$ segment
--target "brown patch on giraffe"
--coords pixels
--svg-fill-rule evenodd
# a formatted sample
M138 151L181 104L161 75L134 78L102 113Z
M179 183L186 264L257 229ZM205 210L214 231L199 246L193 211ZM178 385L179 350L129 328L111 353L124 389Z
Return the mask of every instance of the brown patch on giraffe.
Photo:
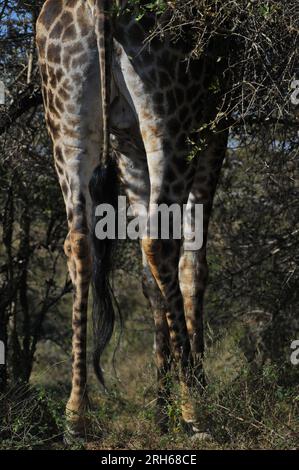
M62 0L55 0L50 2L48 1L42 11L38 19L38 23L41 23L46 29L50 29L53 23L53 18L57 18L60 14L62 10Z
M60 39L61 35L63 31L63 24L59 20L54 26L49 35L50 39Z
M76 112L76 106L69 104L67 104L66 107L67 112L71 114L74 114L75 116Z
M55 69L56 71L55 67L52 66L48 64L47 67L48 79L51 75L55 74Z
M77 37L77 32L75 27L72 23L71 25L64 29L64 31L62 37L62 42L67 42L73 40Z
M60 63L61 59L61 45L49 44L47 50L47 60L53 63Z
M37 41L38 51L39 49L39 54L40 58L43 58L45 56L45 52L46 48L47 38L44 36L39 36Z
M64 11L64 12L61 17L60 20L63 24L65 28L69 26L73 21L73 15L68 11Z
M60 82L63 76L63 70L61 68L57 68L55 72L57 81Z
M61 86L58 90L57 92L61 99L66 102L67 101L70 99L70 94L66 91L64 87Z
M83 37L88 35L90 32L91 26L89 22L87 21L85 9L81 4L77 10L76 15L77 13L77 23L79 26L81 34Z
M64 54L63 59L63 65L67 71L68 69L69 71L71 60L71 56L68 54Z
M84 50L84 48L81 42L79 41L78 41L70 46L64 47L63 54L63 63L64 67L68 70L70 67L71 61L73 57L83 52Z
M70 85L70 79L66 77L64 77L64 73L62 70L63 76L62 74L63 80L61 82L61 87L66 88L64 89L68 89L68 88Z
M73 9L76 5L78 2L78 0L66 0L66 7L67 7L71 9Z

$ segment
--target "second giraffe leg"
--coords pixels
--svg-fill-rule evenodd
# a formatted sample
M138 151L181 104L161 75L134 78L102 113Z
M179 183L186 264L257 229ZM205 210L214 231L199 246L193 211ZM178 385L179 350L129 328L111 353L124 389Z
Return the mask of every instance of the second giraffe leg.
M208 270L206 260L205 248L197 251L184 250L180 259L180 285L184 300L184 306L187 328L190 340L192 356L193 356L194 368L192 372L192 378L193 384L199 392L205 385L205 378L203 368L204 340L203 329L203 301L208 275Z
M71 230L65 242L65 250L68 260L68 266L72 281L74 291L73 298L72 327L73 334L72 341L72 385L71 394L66 407L69 431L77 435L85 435L87 427L86 415L89 405L87 390L86 342L87 332L87 314L89 285L91 276L91 263L89 234L81 230Z
M195 240L189 240L188 245L184 242L184 248L181 253L179 269L180 275L180 286L184 300L184 306L186 322L190 341L194 367L191 384L191 394L202 391L205 384L205 378L203 368L204 342L203 313L203 307L204 295L208 277L208 267L206 257L206 248L209 222L213 203L213 199L227 145L227 141L228 135L227 130L223 130L209 137L205 151L200 155L188 201L188 207L194 209L196 204L202 204L203 210L202 228L203 232L202 246L194 251L190 248L190 243ZM191 211L191 224L193 233L196 234L195 215L195 211Z
M143 252L143 262L144 266L143 271L143 288L144 294L149 301L151 309L153 313L155 326L155 352L157 372L157 389L156 422L162 431L166 432L168 429L168 409L170 401L170 392L171 386L169 373L171 366L171 357L169 331L167 321L167 305L153 276L147 263L145 254Z

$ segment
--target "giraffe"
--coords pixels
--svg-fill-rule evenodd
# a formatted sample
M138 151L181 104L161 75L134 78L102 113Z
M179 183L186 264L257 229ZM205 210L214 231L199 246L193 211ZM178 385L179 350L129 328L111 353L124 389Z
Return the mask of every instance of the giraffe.
M147 13L138 19L126 1L118 2L118 15L111 17L112 2L101 0L46 0L37 22L37 44L47 127L53 143L54 160L65 204L69 231L64 246L68 267L74 290L72 318L72 387L66 410L68 429L74 436L84 435L88 427L87 412L89 408L87 385L86 344L87 306L90 283L94 285L94 304L93 313L95 336L94 368L99 379L103 382L99 359L112 334L114 320L113 303L108 281L111 241L98 241L94 235L94 207L104 200L115 200L118 180L122 182L131 205L137 209L141 205L150 208L154 204L203 204L203 246L194 252L186 249L184 240L145 237L140 241L143 263L143 289L153 311L155 330L155 353L157 369L157 422L162 430L167 430L167 402L170 394L167 376L173 363L176 368L182 396L182 419L188 431L197 432L199 419L193 397L195 389L200 390L205 384L202 361L204 352L203 325L203 300L208 274L206 248L209 222L215 190L227 145L227 122L221 120L214 131L204 124L212 122L220 108L225 86L224 60L214 60L213 45L210 52L197 60L186 61L186 45L184 41L173 43L170 37L156 38L149 42L145 41L157 20L155 14ZM190 140L201 127L199 151L189 160ZM214 76L220 77L218 92L211 91Z

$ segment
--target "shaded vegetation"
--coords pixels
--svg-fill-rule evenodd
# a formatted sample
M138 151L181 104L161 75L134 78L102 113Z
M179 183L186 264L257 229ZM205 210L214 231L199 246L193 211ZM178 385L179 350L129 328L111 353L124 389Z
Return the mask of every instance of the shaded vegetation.
M167 435L161 435L154 424L155 384L154 362L149 360L150 344L144 352L144 337L141 345L142 333L137 334L134 345L123 347L122 354L123 358L119 363L119 381L110 378L110 395L100 397L94 383L92 389L94 411L89 412L94 427L89 436L88 444L73 444L72 448L107 449L252 449L262 448L283 449L297 448L299 428L298 415L298 392L296 386L281 385L278 378L284 374L283 369L269 365L252 374L238 345L239 327L235 326L233 332L229 334L225 333L221 341L217 342L208 350L206 362L209 380L209 384L204 394L198 398L201 419L214 438L203 442L190 440L181 427L179 393L175 393L173 401L169 405L169 414L171 418L171 429ZM10 390L1 400L1 448L29 449L36 448L61 449L65 447L62 442L64 400L67 395L62 395L63 386L58 381L62 366L57 364L47 371L48 378L45 383L43 377L44 369L34 374L34 385L23 395L18 390ZM42 347L39 352L40 359L48 354L48 348ZM137 363L138 367L132 372L132 366ZM57 350L56 357L64 357Z
M141 16L151 9L158 7L162 20L152 35L172 34L176 41L188 36L189 44L188 57L197 57L206 52L211 40L228 40L231 44L227 70L232 84L227 108L219 110L219 118L229 113L231 128L229 148L215 200L208 250L210 282L206 297L205 315L207 351L206 364L209 384L204 395L198 398L202 418L213 435L213 441L204 443L191 442L180 427L178 399L169 404L172 427L169 435L161 436L154 427L155 373L152 350L153 336L153 318L140 291L140 258L138 244L120 243L114 282L116 292L125 320L125 330L115 360L118 379L114 374L111 362L117 334L105 356L105 370L111 393L103 397L94 381L91 386L95 411L91 413L94 429L89 448L242 448L298 448L298 388L299 368L290 363L290 343L299 336L298 302L298 123L295 106L290 101L291 82L296 76L296 53L298 45L298 18L295 1L252 1L181 0L166 2L132 2ZM71 298L62 245L66 234L65 211L54 169L41 106L40 82L34 46L34 24L43 1L5 1L0 8L0 77L6 84L6 105L0 105L0 220L1 224L0 273L0 338L8 347L7 367L0 366L0 448L62 448L64 405L69 392L71 337L70 324Z

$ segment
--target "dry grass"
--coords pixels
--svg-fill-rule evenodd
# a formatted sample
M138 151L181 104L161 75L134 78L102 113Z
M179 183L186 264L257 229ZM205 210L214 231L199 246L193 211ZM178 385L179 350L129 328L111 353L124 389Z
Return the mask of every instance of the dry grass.
M281 386L282 371L270 364L258 372L251 372L238 346L240 327L209 348L206 361L209 384L204 395L198 398L198 404L204 425L213 436L213 440L204 442L193 441L184 433L179 419L180 411L179 395L174 385L174 399L169 405L171 429L167 435L161 435L154 424L155 394L155 371L152 350L151 335L141 329L132 342L123 341L118 357L118 378L106 373L110 388L110 394L104 397L100 392L97 385L92 379L90 389L94 409L91 413L93 424L93 432L84 447L90 449L280 449L292 449L298 447L299 428L298 417L299 393L295 386ZM2 414L5 412L5 419L1 421L2 448L43 448L62 449L63 419L63 410L68 391L66 381L69 358L56 348L46 342L40 349L31 389L25 393L13 391L1 399ZM71 447L77 449L78 444Z

